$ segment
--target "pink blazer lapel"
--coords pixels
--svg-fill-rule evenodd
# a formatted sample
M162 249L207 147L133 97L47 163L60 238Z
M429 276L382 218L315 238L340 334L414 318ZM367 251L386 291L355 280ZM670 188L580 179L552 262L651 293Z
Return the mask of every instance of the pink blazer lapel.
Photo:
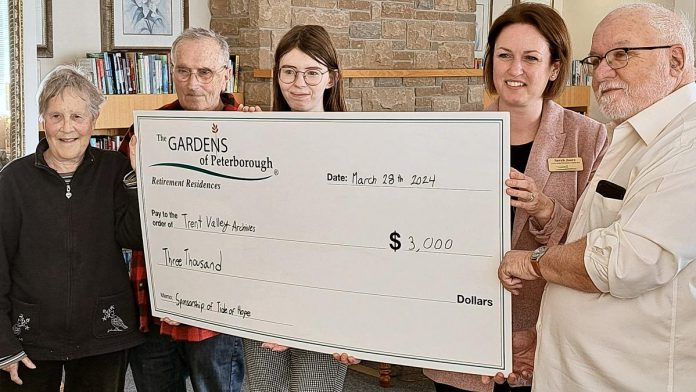
M566 136L563 121L563 108L551 100L545 100L542 111L542 115L539 127L535 137L525 171L525 174L533 179L540 190L544 190L550 175L548 168L548 158L559 156L562 150ZM511 247L515 248L522 233L527 227L529 219L528 213L522 209L516 209L512 231L512 236Z

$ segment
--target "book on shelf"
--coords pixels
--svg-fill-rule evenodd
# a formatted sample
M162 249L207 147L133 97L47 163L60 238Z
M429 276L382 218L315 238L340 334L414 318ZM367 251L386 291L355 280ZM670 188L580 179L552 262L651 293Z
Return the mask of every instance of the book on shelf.
M102 57L104 69L105 81L104 85L105 85L107 94L114 94L114 79L113 70L111 66L111 62L108 55L102 54Z
M86 57L75 59L75 65L105 94L168 94L174 91L170 75L169 58L167 54L152 54L140 52L130 52L116 51L114 52L99 52L87 53Z
M239 67L239 55L231 54L230 53L227 66L229 71L230 76L226 87L225 92L231 93L238 92Z
M580 60L573 60L571 64L571 71L566 85L575 86L591 85L592 81L591 75L587 71L585 67L582 64Z
M126 60L127 66L127 71L129 86L128 92L132 94L137 92L137 85L138 87L137 78L137 64L136 53L132 52L126 52L127 62Z
M98 82L97 86L101 89L102 93L106 94L106 90L104 68L103 58L95 58L92 60L97 70L97 80Z
M90 145L93 147L106 150L111 150L116 151L119 147L123 138L120 136L95 135L90 138Z
M75 60L75 67L79 70L96 86L101 89L99 86L97 81L99 76L97 74L95 62L87 58L79 58Z
M115 80L114 86L115 86L114 90L116 94L124 94L124 82L122 65L120 59L120 53L116 52L109 55L111 61L114 75L114 82Z
M235 55L234 74L234 87L233 92L238 92L239 79L239 75L240 61L239 55Z
M159 94L160 85L159 81L160 72L159 63L159 59L153 56L148 56L149 64L149 68L151 79L151 93Z

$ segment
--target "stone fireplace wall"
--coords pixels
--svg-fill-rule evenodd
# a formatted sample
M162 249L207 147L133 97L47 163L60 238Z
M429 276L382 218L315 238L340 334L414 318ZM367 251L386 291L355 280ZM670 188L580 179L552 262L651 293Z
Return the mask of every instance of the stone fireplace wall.
M475 0L401 0L381 1L359 0L210 0L211 28L227 37L232 52L240 55L240 70L239 89L244 93L245 103L268 109L271 103L271 79L267 77L254 77L254 70L270 70L273 64L273 52L282 35L293 26L301 24L318 24L324 26L330 34L338 52L342 70L385 70L379 77L351 77L344 80L348 105L351 111L465 111L481 109L483 88L481 76L437 76L401 74L394 78L387 70L446 70L472 68L474 64Z

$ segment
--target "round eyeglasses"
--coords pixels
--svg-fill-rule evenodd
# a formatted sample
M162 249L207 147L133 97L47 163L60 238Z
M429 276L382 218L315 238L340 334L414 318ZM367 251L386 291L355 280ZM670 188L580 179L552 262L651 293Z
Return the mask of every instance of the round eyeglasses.
M311 69L303 71L299 71L293 68L284 67L279 70L279 78L280 82L287 84L291 84L295 82L297 78L298 74L302 74L303 78L305 82L308 86L313 86L317 85L322 82L323 76L331 70L322 71L314 69Z
M173 75L176 80L181 82L185 82L189 80L192 75L196 75L197 80L201 83L206 84L210 83L213 79L215 75L228 67L225 65L220 68L216 70L214 70L207 68L192 69L188 68L174 66L174 70Z
M619 48L615 48L608 51L602 56L588 56L581 60L581 64L586 67L586 70L590 73L594 73L599 66L602 60L606 58L607 65L613 69L620 69L624 67L628 64L628 60L633 56L629 53L633 51L662 49L669 48L675 45L663 45L659 46L629 47Z

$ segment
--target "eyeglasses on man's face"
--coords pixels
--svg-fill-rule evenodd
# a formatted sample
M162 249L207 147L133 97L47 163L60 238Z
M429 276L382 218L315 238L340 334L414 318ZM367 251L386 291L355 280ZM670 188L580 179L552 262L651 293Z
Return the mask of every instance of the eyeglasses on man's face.
M312 86L318 85L322 80L325 74L331 71L328 70L322 71L315 69L310 69L303 71L299 71L293 68L287 67L281 67L279 71L279 80L283 83L287 84L291 84L295 82L298 74L302 74L304 80L307 85Z
M184 82L188 81L192 75L196 75L197 80L201 83L207 84L211 82L217 73L227 68L228 66L224 65L216 70L214 70L207 68L192 69L183 67L174 66L174 77L177 81Z
M662 45L660 46L628 47L620 48L615 48L608 51L602 56L597 56L595 55L586 57L580 61L586 68L589 73L594 73L599 66L602 60L606 58L607 65L614 70L624 68L628 63L628 61L632 56L630 52L644 50L650 50L670 48L675 45Z

